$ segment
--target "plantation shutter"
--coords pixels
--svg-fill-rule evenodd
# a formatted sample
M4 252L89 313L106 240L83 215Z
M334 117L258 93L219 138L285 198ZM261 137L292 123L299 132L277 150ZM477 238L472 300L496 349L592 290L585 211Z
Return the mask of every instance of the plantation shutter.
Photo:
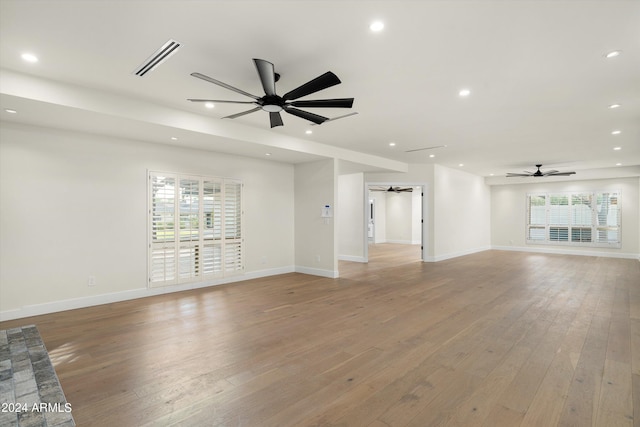
M546 224L547 220L546 213L546 195L532 195L528 197L528 220L527 239L532 240L545 240L546 232Z
M220 274L222 271L222 244L221 240L222 224L222 214L221 191L222 185L220 181L208 180L203 181L203 212L204 216L203 233L203 245L202 262L203 274L208 275Z
M621 231L620 192L582 192L558 194L527 194L527 208L526 243L569 244L608 247L620 247Z
M180 178L178 206L179 206L179 261L178 265L179 277L179 282L188 282L200 275L200 252L201 248L199 236L200 226L199 220L200 218L199 206L200 194L200 181L196 178Z
M224 254L225 260L225 272L236 272L242 269L242 240L241 215L242 211L241 200L242 183L238 182L233 182L225 181L224 202L224 208L225 250Z
M176 240L175 236L176 208L176 179L175 175L162 174L150 176L151 198L151 206L150 210L151 222L150 263L150 283L160 283L171 284L177 281L176 263Z
M591 206L591 194L571 194L571 242L592 242L592 232L593 214Z
M595 241L599 243L615 243L620 241L620 221L619 198L619 193L615 192L596 193L596 217L595 221L596 225Z
M241 273L243 269L242 220L242 186L241 181L216 178L149 172L150 190L150 204L149 281L150 286L154 286L201 281L212 278Z
M550 195L549 218L549 240L554 241L568 241L569 229L569 197L566 195L555 195Z

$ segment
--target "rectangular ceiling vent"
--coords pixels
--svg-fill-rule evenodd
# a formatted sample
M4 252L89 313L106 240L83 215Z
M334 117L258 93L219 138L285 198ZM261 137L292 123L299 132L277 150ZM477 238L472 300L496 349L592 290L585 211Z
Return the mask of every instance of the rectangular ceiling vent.
M134 74L142 77L143 76L154 69L161 64L172 55L177 52L181 45L180 43L174 40L170 39L159 49L155 52L148 58L133 72Z

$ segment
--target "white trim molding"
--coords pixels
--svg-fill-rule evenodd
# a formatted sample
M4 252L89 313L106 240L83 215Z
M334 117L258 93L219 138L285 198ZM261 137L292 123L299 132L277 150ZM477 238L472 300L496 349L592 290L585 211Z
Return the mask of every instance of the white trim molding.
M317 276L325 277L334 279L339 277L338 271L334 270L329 270L319 269L301 266L295 266L295 272L300 273Z
M150 288L147 287L131 290L83 297L24 306L20 308L0 312L0 321L5 321L34 316L69 310L82 308L147 297L184 291L242 281L294 272L295 268L292 266L276 268L256 271L245 274L201 282L172 285Z
M437 262L455 258L480 252L486 251L492 249L491 247L487 246L476 248L458 252L435 256L425 256L424 262Z
M366 257L360 256L342 255L338 255L338 260L343 261L355 262L366 263L367 261Z
M561 248L535 247L500 246L492 246L492 249L496 250L513 251L551 254L570 255L589 256L628 259L638 259L640 262L640 254L628 253L585 250L574 250Z

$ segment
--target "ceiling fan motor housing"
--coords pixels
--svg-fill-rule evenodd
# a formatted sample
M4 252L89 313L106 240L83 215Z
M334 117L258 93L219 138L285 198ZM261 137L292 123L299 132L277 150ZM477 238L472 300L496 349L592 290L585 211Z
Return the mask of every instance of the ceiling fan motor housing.
M284 108L285 102L283 98L277 95L266 95L257 101L261 105L262 110L270 112L281 112Z

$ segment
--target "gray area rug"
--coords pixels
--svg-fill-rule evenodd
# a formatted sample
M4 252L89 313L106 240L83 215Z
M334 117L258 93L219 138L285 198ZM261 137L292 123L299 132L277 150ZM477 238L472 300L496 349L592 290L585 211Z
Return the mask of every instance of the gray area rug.
M31 325L0 331L0 426L35 427L70 427L75 425L71 412L71 405L67 402L38 330L34 325Z

